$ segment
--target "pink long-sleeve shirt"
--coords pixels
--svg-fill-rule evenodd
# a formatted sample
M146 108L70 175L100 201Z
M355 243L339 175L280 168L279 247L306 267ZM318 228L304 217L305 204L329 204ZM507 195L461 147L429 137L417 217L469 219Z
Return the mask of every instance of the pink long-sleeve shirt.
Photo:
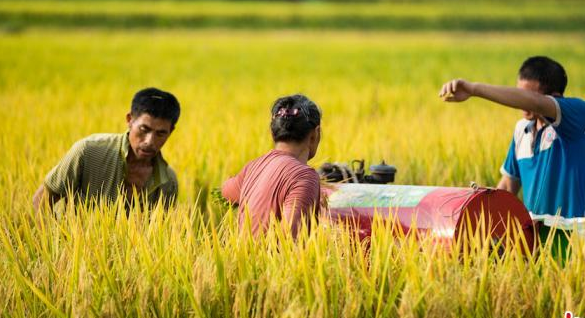
M235 176L227 180L222 187L222 195L230 202L239 204L239 224L241 229L243 225L247 208L251 224L251 229L254 236L268 228L271 213L279 220L283 219L290 223L293 236L295 236L300 228L303 214L308 222L310 220L309 214L314 210L316 214L319 208L320 192L319 176L315 170L285 152L277 150L272 150L266 154L250 162Z

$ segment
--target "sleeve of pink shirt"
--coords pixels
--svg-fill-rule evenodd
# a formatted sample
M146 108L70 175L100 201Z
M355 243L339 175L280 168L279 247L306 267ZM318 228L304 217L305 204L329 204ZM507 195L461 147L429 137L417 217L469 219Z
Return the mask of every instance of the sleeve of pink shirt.
M240 198L241 188L244 178L246 169L245 168L235 176L225 181L222 186L222 196L226 199L233 204L240 204Z
M298 178L292 185L285 198L282 213L283 218L291 225L291 232L294 238L302 226L303 216L305 217L305 221L309 226L310 214L314 211L316 215L319 212L320 188L319 178L317 174L313 169L311 171Z

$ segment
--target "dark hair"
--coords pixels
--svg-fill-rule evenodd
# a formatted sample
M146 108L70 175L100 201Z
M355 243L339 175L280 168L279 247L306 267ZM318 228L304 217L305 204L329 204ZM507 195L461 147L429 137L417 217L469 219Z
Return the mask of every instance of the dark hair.
M545 56L535 56L527 59L520 68L519 73L519 78L526 80L533 80L538 82L540 90L545 94L550 94L557 93L563 95L568 81L566 73L562 65L555 61Z
M304 140L313 129L320 125L321 117L321 113L316 104L303 95L298 94L279 98L274 103L271 109L272 119L270 126L274 142L287 141L294 141L299 142Z
M131 111L132 116L137 117L145 113L157 118L168 119L171 123L173 128L178 120L180 113L180 106L178 100L170 93L154 88L146 88L137 92L132 100Z

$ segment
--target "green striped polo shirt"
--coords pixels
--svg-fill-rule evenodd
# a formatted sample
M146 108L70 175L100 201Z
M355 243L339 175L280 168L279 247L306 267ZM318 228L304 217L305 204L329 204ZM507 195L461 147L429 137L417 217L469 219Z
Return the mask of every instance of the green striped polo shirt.
M120 134L95 134L78 141L73 146L55 167L49 172L44 181L45 187L52 192L63 197L71 191L83 202L87 198L93 199L102 197L115 201L119 193L124 193L122 190L127 170L126 159L130 148L128 132ZM178 184L175 172L167 165L160 152L155 158L153 171L146 185L146 193L149 203L155 203L162 195L167 201L177 196Z

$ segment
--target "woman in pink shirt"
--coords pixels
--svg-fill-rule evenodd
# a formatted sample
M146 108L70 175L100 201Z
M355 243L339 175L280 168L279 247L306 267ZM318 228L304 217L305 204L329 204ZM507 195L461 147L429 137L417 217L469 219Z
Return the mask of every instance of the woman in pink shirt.
M222 195L230 202L239 205L239 224L242 229L246 216L246 210L250 219L251 229L254 237L268 228L271 215L280 220L284 220L290 227L292 235L296 236L302 225L302 219L309 223L312 212L318 213L320 196L320 186L318 173L307 165L307 161L315 156L321 137L320 123L322 114L316 104L303 95L293 95L280 98L275 101L271 111L272 117L270 126L274 143L274 148L264 155L250 162L235 176L227 180L222 187Z

